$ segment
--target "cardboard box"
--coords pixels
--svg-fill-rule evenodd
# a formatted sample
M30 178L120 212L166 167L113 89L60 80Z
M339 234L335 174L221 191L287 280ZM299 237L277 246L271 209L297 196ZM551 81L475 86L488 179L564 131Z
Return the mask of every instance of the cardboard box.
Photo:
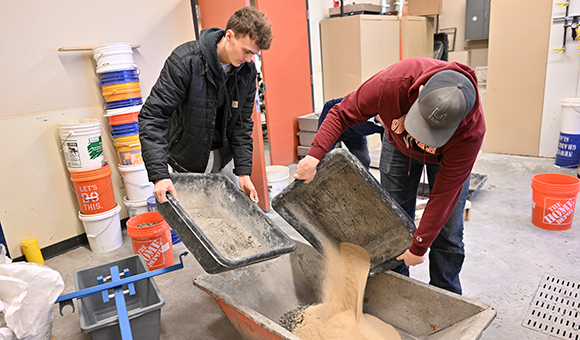
M442 0L408 0L408 15L413 16L439 15L441 14L442 10Z

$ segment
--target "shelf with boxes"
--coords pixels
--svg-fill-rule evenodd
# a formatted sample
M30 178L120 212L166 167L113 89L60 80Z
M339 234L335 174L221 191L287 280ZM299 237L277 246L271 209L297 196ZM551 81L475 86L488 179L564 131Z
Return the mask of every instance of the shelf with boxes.
M300 144L297 148L297 153L299 158L305 157L309 150L315 134L318 128L319 113L312 113L297 117L299 125L299 130L298 135Z

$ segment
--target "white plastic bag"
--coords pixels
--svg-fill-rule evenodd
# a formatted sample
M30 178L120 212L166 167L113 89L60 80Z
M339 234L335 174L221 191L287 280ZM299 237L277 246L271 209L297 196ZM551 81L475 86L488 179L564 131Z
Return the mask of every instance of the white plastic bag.
M11 340L15 339L38 340L50 339L50 335L52 327L53 308L56 300L64 288L64 283L59 273L45 266L34 263L19 262L14 263L6 256L4 246L0 244L0 340ZM14 339L10 333L14 334Z

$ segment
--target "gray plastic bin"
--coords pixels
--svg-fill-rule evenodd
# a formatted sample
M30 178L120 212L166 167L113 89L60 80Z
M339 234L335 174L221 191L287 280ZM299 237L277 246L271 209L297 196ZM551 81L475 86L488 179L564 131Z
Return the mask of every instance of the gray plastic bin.
M167 196L168 201L164 203L156 202L157 209L206 272L213 274L222 272L268 260L296 250L295 242L288 236L254 203L230 180L222 174L175 173L170 175L180 199L179 203L168 191ZM249 245L257 245L260 247L245 247Z
M153 278L138 280L134 283L136 294L132 295L124 294L125 298L133 339L146 340L160 340L160 312L165 302ZM77 300L82 332L89 333L91 340L110 340L121 339L121 335L118 320L117 310L114 298L104 304L100 293L85 298ZM149 271L141 255L134 255L123 259L74 272L74 279L76 290L81 290L98 285L97 276L110 276L110 267L118 266L120 273L127 267L132 276ZM127 290L126 285L122 289Z
M371 259L371 273L377 273L394 268L403 262L395 259L412 245L412 238L416 228L412 220L390 195L382 187L363 165L351 153L344 149L334 149L325 156L318 166L316 176L308 185L302 181L294 181L272 199L272 207L317 250L322 253L324 240L353 243L363 247L368 251Z

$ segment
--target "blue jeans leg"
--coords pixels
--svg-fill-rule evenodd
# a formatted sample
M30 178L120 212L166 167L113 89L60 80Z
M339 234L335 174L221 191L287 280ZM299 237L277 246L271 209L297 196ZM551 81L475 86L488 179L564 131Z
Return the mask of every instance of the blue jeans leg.
M379 168L381 176L381 184L384 188L409 216L413 221L414 219L416 206L417 190L420 180L423 164L417 160L411 159L395 148L388 142L385 135L382 145ZM404 275L409 276L409 267L403 264L393 270Z
M464 225L463 220L463 215L469 189L469 176L464 185L459 199L450 217L443 227L440 233L431 246L429 255L430 277L430 284L458 294L462 294L462 290L459 276L465 257L463 238Z
M468 192L469 178L464 185L458 202L452 214L431 246L429 255L430 265L430 284L460 294L462 292L459 279L459 275L464 259L463 228L463 213ZM414 220L416 205L417 190L424 164L417 160L411 159L396 149L384 138L380 161L381 183L385 189L410 217ZM438 165L426 163L429 182L431 189L438 172ZM393 269L404 275L409 275L409 268L403 265Z
M342 141L346 146L351 153L365 166L367 170L369 169L371 160L368 148L368 144L366 136L361 136L359 137L346 140L342 140Z

